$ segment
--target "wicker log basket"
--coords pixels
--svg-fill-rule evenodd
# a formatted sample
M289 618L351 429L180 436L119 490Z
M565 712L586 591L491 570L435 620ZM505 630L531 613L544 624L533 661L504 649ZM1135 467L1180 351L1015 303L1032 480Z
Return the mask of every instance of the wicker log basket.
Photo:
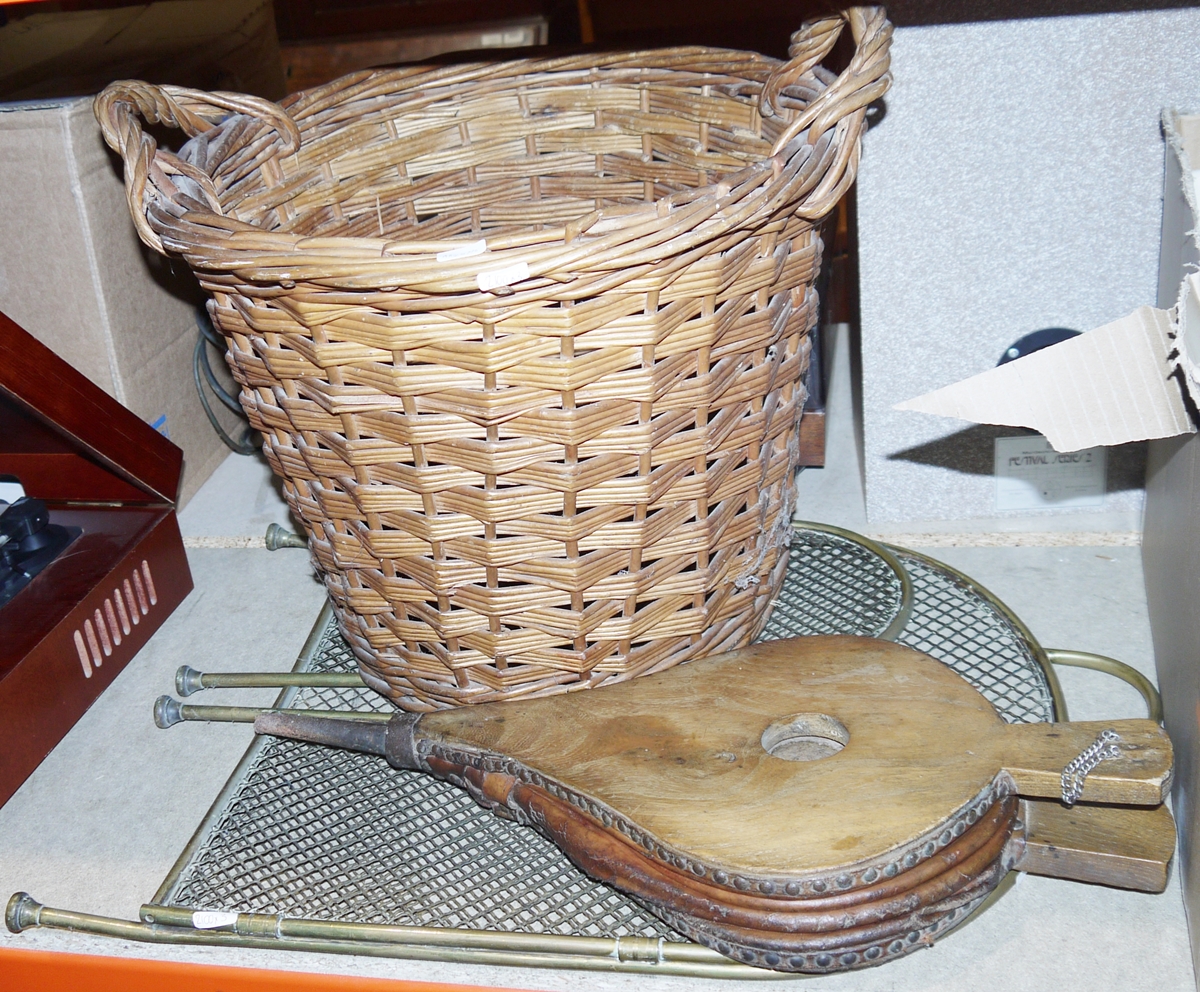
M256 98L126 81L111 84L94 104L107 142L123 156L129 203L140 238L157 251L184 256L205 288L246 410L299 518L365 680L405 709L420 710L577 689L635 677L748 642L761 630L785 573L801 413L821 244L814 227L854 181L867 105L886 92L891 29L881 8L858 8L802 26L784 63L757 54L699 48L361 72L273 104ZM850 66L837 77L820 65L847 23L857 44ZM157 148L138 118L182 128L192 139L176 154Z

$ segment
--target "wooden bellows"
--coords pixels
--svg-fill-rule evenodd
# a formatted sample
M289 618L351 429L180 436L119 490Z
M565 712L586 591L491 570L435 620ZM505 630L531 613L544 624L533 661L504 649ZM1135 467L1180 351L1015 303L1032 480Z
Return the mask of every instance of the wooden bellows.
M130 206L141 238L155 250L183 255L205 288L248 414L298 516L367 682L407 709L421 710L598 686L748 643L760 630L785 573L801 411L821 245L814 227L854 180L867 106L887 89L890 28L880 8L859 8L803 26L785 63L754 54L698 48L357 73L274 105L251 97L121 81L95 101L106 140L123 155ZM157 148L138 118L180 127L193 137L177 156ZM847 22L858 48L839 77L820 66Z
M1162 805L1173 769L1170 740L1152 720L1123 720L1100 723L1005 724L979 692L945 665L912 649L870 638L835 636L774 640L584 696L509 702L431 714L399 714L386 724L283 713L263 714L254 725L262 732L383 754L396 767L419 769L455 783L497 813L541 829L587 873L628 892L679 931L740 961L785 971L828 972L881 963L925 945L966 918L1011 868L1153 891L1163 889L1174 848L1173 820ZM1087 770L1078 806L1062 804L1063 770L1105 731L1117 733L1116 752Z

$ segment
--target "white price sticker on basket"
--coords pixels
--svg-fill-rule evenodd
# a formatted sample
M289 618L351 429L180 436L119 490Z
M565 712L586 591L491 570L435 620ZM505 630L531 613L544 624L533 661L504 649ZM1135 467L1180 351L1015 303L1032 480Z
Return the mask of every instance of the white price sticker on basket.
M440 262L473 257L485 253L487 249L486 240L479 240L469 244L439 252L436 256L436 260Z
M192 915L192 926L197 929L213 929L236 924L238 917L238 913L225 911L195 911Z
M520 262L515 264L499 268L481 271L477 277L477 283L480 290L487 291L527 279L531 276L527 262Z

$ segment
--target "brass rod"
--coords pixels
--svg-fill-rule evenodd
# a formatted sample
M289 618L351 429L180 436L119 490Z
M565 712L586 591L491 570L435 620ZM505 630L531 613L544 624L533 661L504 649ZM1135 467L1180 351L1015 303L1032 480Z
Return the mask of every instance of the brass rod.
M307 548L307 538L289 531L276 523L272 523L267 528L264 541L267 550L274 551L283 548Z
M265 744L265 738L257 735L250 745L183 850L151 900L156 903L165 901L177 882L180 875L238 790ZM326 598L295 663L292 671L299 671L312 664L317 656L333 618L332 603ZM272 706L277 709L287 708L299 691L294 687L287 687L278 694Z
M176 926L125 920L45 907L25 893L15 893L8 903L5 922L12 933L40 927L101 935L149 943L245 947L278 950L292 950L474 964L757 980L788 979L808 977L753 968L727 959L709 949L639 938L595 938L563 937L553 940L541 935L477 932L486 939L486 946L464 946L472 931L359 924L324 924L320 921L297 921L265 914L238 914L238 924L252 933L225 928L198 929L190 925ZM435 946L424 939L427 934L458 934L459 942ZM294 924L305 924L307 936L287 936L283 932ZM142 911L156 918L165 907L145 906ZM535 946L571 948L557 951L538 951L525 948ZM362 927L353 939L334 934Z
M1047 648L1046 653L1051 663L1062 666L1075 667L1098 671L1114 676L1131 685L1141 694L1147 705L1149 718L1161 725L1163 721L1163 711L1161 697L1157 689L1148 678L1131 666L1110 657L1083 651L1063 649Z
M184 665L177 670L175 682L177 691L184 698L204 689L215 688L284 688L293 686L303 688L365 688L365 684L356 672L237 672L205 673Z
M515 933L481 930L377 924L282 917L274 914L238 913L236 922L226 925L225 931L251 936L266 934L287 937L366 940L383 943L402 943L495 949L518 949L540 953L584 953L611 958L624 948L623 959L694 961L706 963L721 963L727 960L715 952L695 944L674 943L651 938L632 938L585 937L569 935ZM186 928L194 928L192 908L145 904L139 914L142 922Z
M160 696L154 706L154 721L161 730L182 722L253 723L259 715L266 713L288 713L372 722L387 722L393 714L386 712L353 711L306 709L282 709L255 707L183 704L169 696Z

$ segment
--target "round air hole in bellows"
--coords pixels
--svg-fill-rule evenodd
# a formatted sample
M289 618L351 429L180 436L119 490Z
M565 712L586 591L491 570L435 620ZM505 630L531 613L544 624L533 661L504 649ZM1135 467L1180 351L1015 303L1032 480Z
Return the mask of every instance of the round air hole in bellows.
M791 761L811 761L831 756L841 751L849 742L850 736L844 725L834 717L819 713L801 713L785 717L771 724L762 734L761 741L763 748L774 757Z

